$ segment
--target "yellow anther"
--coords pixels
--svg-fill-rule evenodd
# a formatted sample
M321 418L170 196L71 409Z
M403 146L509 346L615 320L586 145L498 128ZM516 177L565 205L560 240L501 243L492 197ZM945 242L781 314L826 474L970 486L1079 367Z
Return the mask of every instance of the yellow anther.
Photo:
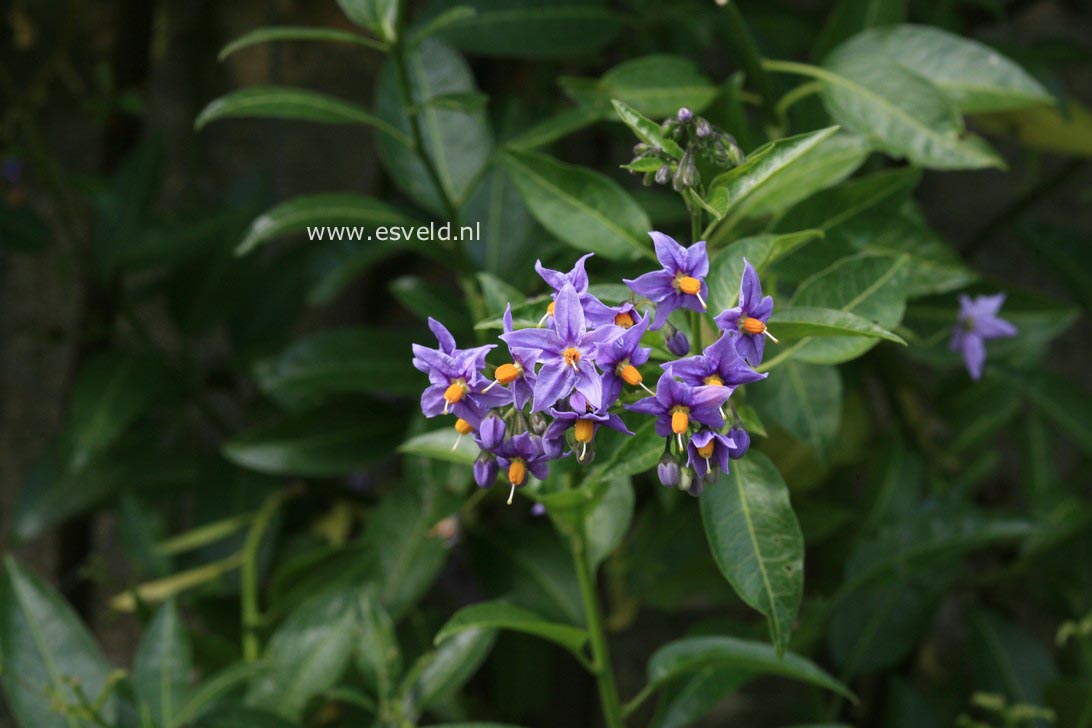
M562 354L566 365L572 366L575 370L582 356L580 350L574 347L570 347L563 350Z
M555 314L556 302L551 301L547 307L546 312L546 316L552 316Z
M711 374L703 379L705 385L716 386L725 386L723 381L718 374Z
M575 438L577 442L587 443L592 441L594 434L594 423L590 420L582 419L578 419L574 426Z
M644 380L638 369L631 364L627 364L621 368L619 374L626 383L632 386L638 385Z
M620 312L614 318L614 324L623 328L630 329L635 323L635 322L632 316L629 312Z
M497 367L495 374L495 380L503 385L509 384L517 379L522 373L522 369L519 364L513 363L506 363Z
M697 450L698 454L704 459L708 460L712 456L715 444L715 440L710 440L710 442L706 445L698 447Z
M454 426L455 430L461 435L465 435L470 434L473 430L472 425L464 419L458 418Z
M460 380L450 384L444 393L443 398L449 405L458 403L464 396L466 392L466 384Z
M678 279L678 286L679 290L688 295L697 295L701 289L701 283L698 279L688 276L684 276Z
M689 410L685 407L678 407L673 410L671 420L672 431L678 435L686 432L689 426Z
M526 478L527 471L525 462L521 459L516 458L511 461L508 471L508 478L512 486L517 487L523 485Z
M740 328L745 332L752 335L760 335L766 333L766 325L759 319L751 317L745 317L740 322Z

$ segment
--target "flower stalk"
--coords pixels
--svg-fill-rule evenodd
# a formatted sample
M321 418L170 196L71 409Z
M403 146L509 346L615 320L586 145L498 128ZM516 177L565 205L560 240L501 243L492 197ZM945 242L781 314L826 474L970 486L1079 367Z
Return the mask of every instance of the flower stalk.
M585 543L582 535L570 532L569 539L584 608L592 653L591 670L596 679L606 728L623 728L624 722L623 712L615 681L603 619L594 576L587 562Z

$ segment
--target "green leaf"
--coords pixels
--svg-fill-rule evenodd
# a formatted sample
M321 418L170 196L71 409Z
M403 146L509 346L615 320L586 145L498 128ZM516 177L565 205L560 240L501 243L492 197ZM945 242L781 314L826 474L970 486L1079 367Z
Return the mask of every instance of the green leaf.
M579 106L561 112L542 121L507 141L505 147L513 151L530 151L547 145L570 134L580 130L600 120L603 115L598 109L586 106Z
M723 236L741 220L749 215L752 208L767 209L781 196L794 194L793 186L799 183L799 177L794 177L791 172L793 165L803 160L838 131L837 127L830 127L820 130L775 140L752 152L744 163L718 176L711 182L707 196L711 206L720 211L723 217L715 227Z
M648 678L651 685L661 686L681 676L710 667L735 669L757 675L775 675L801 681L833 692L856 703L856 697L847 687L810 661L792 652L782 653L763 643L722 636L686 638L674 641L658 649L648 662Z
M616 99L631 107L640 113L656 118L672 116L682 107L686 107L698 114L706 109L720 91L700 72L694 62L681 56L658 54L628 60L613 68L601 77L594 92L604 105L606 101Z
M175 719L169 728L178 728L188 725L208 712L222 696L233 691L256 676L264 669L264 665L242 662L237 662L204 679L194 690L191 698L176 715Z
M413 437L398 446L398 452L464 465L472 465L479 453L479 449L469 437L460 438L453 426L420 434Z
M351 235L363 234L370 247L382 250L385 255L391 255L405 248L408 242L402 239L388 240L372 239L365 231L372 232L380 226L413 227L416 222L377 199L349 193L325 193L297 197L279 204L261 215L252 222L244 238L235 251L237 255L244 255L276 238L304 232L311 228L322 228L324 238L328 238L330 229L343 226L354 229Z
M407 137L412 131L407 109L415 107L425 149L415 150L383 136L378 141L380 158L396 184L407 196L432 213L446 217L450 214L448 203L460 209L473 192L490 159L493 147L493 136L484 111L440 108L428 105L428 100L437 96L478 92L473 76L464 58L449 46L434 38L428 38L407 55L407 69L411 98L405 98L393 58L384 64L376 86L376 114ZM436 172L439 188L419 154L426 154Z
M517 305L526 301L525 295L507 282L488 272L483 272L476 275L480 286L486 314L502 314L508 303Z
M249 32L231 42L221 50L218 58L221 62L237 51L256 45L281 41L315 41L353 44L377 50L384 50L386 46L380 42L353 32L330 28L295 26L281 26L279 27L262 27Z
M403 684L403 696L418 712L426 710L438 701L456 691L470 679L487 657L494 643L496 634L493 629L468 629L446 640L434 650L421 657L411 670Z
M401 0L338 0L338 4L348 19L359 26L375 32L390 43L396 40L397 35L398 13Z
M375 461L389 455L399 441L405 425L403 412L369 401L355 402L348 400L316 410L290 415L266 424L248 429L230 439L223 447L224 456L237 465L267 474L312 477L331 477L345 475L362 470Z
M617 115L634 133L642 142L660 148L676 159L682 158L683 151L676 141L662 135L660 125L652 121L635 109L620 100L613 99L612 103Z
M1025 147L1057 154L1078 156L1086 158L1092 157L1092 110L1073 99L1067 99L1064 109L1040 107L980 115L975 118L976 125L989 134L1014 138Z
M641 254L652 256L646 234L651 226L647 216L637 203L615 182L593 170L563 163L540 154L507 152L500 158L532 214L545 228L566 243L580 250L594 252L610 259L632 259Z
M272 118L297 120L331 124L362 124L374 127L395 142L408 148L413 146L412 139L402 131L358 105L348 101L310 90L271 86L255 86L230 93L209 103L198 116L195 122L195 129L200 130L213 121L228 118Z
M663 695L651 728L687 728L695 724L722 700L732 694L754 676L750 673L732 668L709 667L696 670L664 687Z
M779 338L796 339L810 336L815 337L848 335L882 339L906 346L906 342L902 338L867 319L847 311L808 307L788 306L774 313L768 322L772 330Z
M787 648L803 589L803 537L789 501L788 490L777 469L764 454L752 450L746 457L733 463L727 476L707 488L700 500L702 519L711 552L718 566L743 601L767 617L771 638L779 655Z
M634 513L636 497L631 480L627 477L614 477L607 481L602 494L588 511L583 520L587 558L592 572L615 550L625 537Z
M456 4L469 7L475 11L474 15L447 26L441 33L445 39L466 52L477 55L538 59L556 58L565 59L599 49L615 38L622 29L621 17L600 0L453 0Z
M193 667L192 644L174 601L169 599L159 610L140 643L135 659L132 679L136 692L142 703L149 710L155 725L167 727L174 724L176 716L188 699L190 694L189 681Z
M974 608L967 614L969 655L977 689L984 691L1003 694L1012 702L1043 705L1046 686L1057 677L1057 670L1049 653L1035 637L1016 625L989 611Z
M635 429L632 437L621 438L619 446L615 449L598 453L596 462L585 478L585 485L614 478L620 478L638 474L655 467L663 453L664 445L663 438L655 434L654 420L648 420Z
M416 276L400 276L389 283L388 288L393 298L406 309L423 321L434 318L443 322L452 331L455 336L460 338L471 330L472 324L470 314L462 297L452 295L436 285Z
M777 421L794 437L812 446L820 459L824 459L835 444L842 413L842 380L838 370L830 366L819 366L789 361L777 368L777 373L748 391L749 399L767 417Z
M38 728L72 728L76 722L55 710L55 701L71 706L82 703L72 686L74 681L88 701L94 701L107 686L112 669L77 615L54 590L23 569L10 555L5 561L5 569L0 589L0 652L3 656L3 671L0 675L6 697L6 705L20 725ZM111 696L106 699L99 713L105 720L113 722L117 701Z
M313 597L298 608L275 630L266 647L264 656L265 670L250 686L246 700L248 706L269 708L286 719L298 721L311 698L338 683L349 664L355 640L345 638L354 633L356 590L350 589Z
M361 393L377 395L418 395L423 385L423 379L406 370L406 357L414 338L414 334L359 327L323 331L297 340L287 349L276 355L257 360L254 365L254 377L259 389L268 396L289 407L298 408L302 405L314 405L333 395L348 393Z
M1092 455L1092 396L1085 390L1075 385L1072 380L1046 372L1040 372L1035 378L1020 376L1019 382L1026 395L1037 408L1058 427L1069 436L1073 443L1087 454Z
M355 663L371 693L379 698L381 703L393 697L402 673L402 658L392 619L374 594L369 590L363 592L357 602L358 613L357 618L359 637L354 649Z
M439 645L451 637L470 629L502 629L524 633L553 642L570 651L579 654L588 639L587 632L583 629L560 623L552 622L525 608L499 601L480 603L465 607L456 612L437 633L434 639L434 644Z
M802 246L823 236L822 230L810 229L798 232L775 235L761 235L739 239L713 256L710 266L709 285L709 308L713 311L722 311L735 306L738 299L745 258L753 265L760 276L773 264Z
M962 112L970 114L1053 104L1053 98L1043 86L1017 65L989 46L933 27L905 24L869 30L856 37L852 43L862 52L866 48L893 61L905 69L930 81Z
M98 356L85 365L78 374L73 394L70 417L70 429L74 442L71 465L74 471L79 471L96 456L115 442L126 428L161 399L171 383L169 374L159 361L149 356L133 355L111 350Z
M905 0L840 0L828 16L826 24L820 32L812 53L813 57L820 60L834 47L863 30L874 27L889 25L901 22L906 18Z

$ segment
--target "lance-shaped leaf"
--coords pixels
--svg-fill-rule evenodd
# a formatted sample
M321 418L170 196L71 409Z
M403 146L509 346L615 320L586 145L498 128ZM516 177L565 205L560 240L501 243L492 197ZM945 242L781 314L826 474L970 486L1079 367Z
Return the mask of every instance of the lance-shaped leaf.
M134 688L143 705L147 707L156 726L172 726L176 716L188 699L190 694L189 681L192 668L192 644L174 601L170 600L161 607L144 636L138 649L134 664L133 679Z
M211 122L225 118L272 118L297 120L331 124L361 124L372 126L400 144L413 148L412 139L402 131L355 103L310 90L271 86L257 86L236 91L210 102L197 117L195 126L198 131Z
M718 94L718 90L691 60L680 56L665 54L656 54L626 61L605 73L593 89L588 89L587 96L600 104L610 99L618 99L646 115L661 118L675 114L679 108L686 107L697 113L704 111Z
M838 369L831 366L821 366L789 361L778 367L777 374L749 393L755 406L766 416L775 420L794 437L812 446L821 460L834 445L842 414L842 379Z
M903 345L907 344L902 338L867 319L852 312L825 308L798 306L790 306L774 312L768 323L779 338L796 339L805 337L842 336L857 336L882 339Z
M345 14L353 23L377 33L387 41L395 41L397 33L398 13L400 3L406 0L338 0L338 5Z
M718 566L743 601L767 617L771 638L779 654L786 649L803 593L803 536L789 500L788 488L777 469L766 456L752 450L744 459L733 463L728 475L706 489L700 500L702 519L711 552Z
M460 439L458 434L452 427L427 432L417 435L404 442L398 448L398 452L465 465L472 465L480 451L478 447L470 437L464 437Z
M648 662L648 679L653 686L661 686L681 676L709 667L731 668L756 675L774 675L786 677L823 688L855 702L857 698L848 688L809 660L792 652L780 653L767 644L724 636L685 638L669 643L655 652Z
M385 44L368 37L353 32L332 28L298 26L260 27L239 37L223 48L217 58L222 61L239 50L261 44L282 41L314 41L353 44L377 50L385 49Z
M455 635L471 629L502 629L524 633L553 642L579 655L588 638L587 632L583 629L562 623L552 622L530 610L505 602L495 601L476 604L459 609L437 633L434 639L434 644L439 645Z
M424 711L441 699L450 695L471 678L488 655L495 641L496 631L491 629L468 629L446 640L434 650L425 654L417 661L404 680L401 692L404 700L414 712Z
M822 238L824 233L818 229L809 229L791 233L759 235L740 239L715 254L711 262L711 272L708 278L710 291L709 310L718 312L735 306L738 301L740 285L745 257L752 265L760 276L774 263L804 245Z
M616 113L622 122L626 124L642 142L660 148L676 159L682 156L684 150L673 140L666 137L661 133L660 126L624 102L614 99L612 103Z
M354 650L355 662L369 690L383 701L388 700L393 696L402 672L402 658L392 619L373 592L366 589L357 601L357 615L358 639Z

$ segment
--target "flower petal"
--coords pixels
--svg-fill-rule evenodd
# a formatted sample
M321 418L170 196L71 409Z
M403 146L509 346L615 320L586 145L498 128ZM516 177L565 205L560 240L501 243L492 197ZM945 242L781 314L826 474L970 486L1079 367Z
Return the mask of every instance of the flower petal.
M686 268L687 262L687 252L676 240L665 234L652 230L649 234L653 241L657 259L673 277L677 272Z
M761 300L762 296L762 288L756 271L746 258L744 258L744 268L741 279L739 302L739 306L744 312L749 312L755 303Z
M654 302L659 302L674 292L673 284L674 274L663 270L643 274L634 280L623 279L624 283L637 294Z
M572 389L575 373L571 367L559 363L551 366L543 366L539 373L535 386L533 411L542 411L553 405L560 399L568 395Z
M554 319L557 329L558 339L563 347L575 346L581 342L586 331L586 323L584 313L580 303L579 296L571 284L566 284L557 295Z

